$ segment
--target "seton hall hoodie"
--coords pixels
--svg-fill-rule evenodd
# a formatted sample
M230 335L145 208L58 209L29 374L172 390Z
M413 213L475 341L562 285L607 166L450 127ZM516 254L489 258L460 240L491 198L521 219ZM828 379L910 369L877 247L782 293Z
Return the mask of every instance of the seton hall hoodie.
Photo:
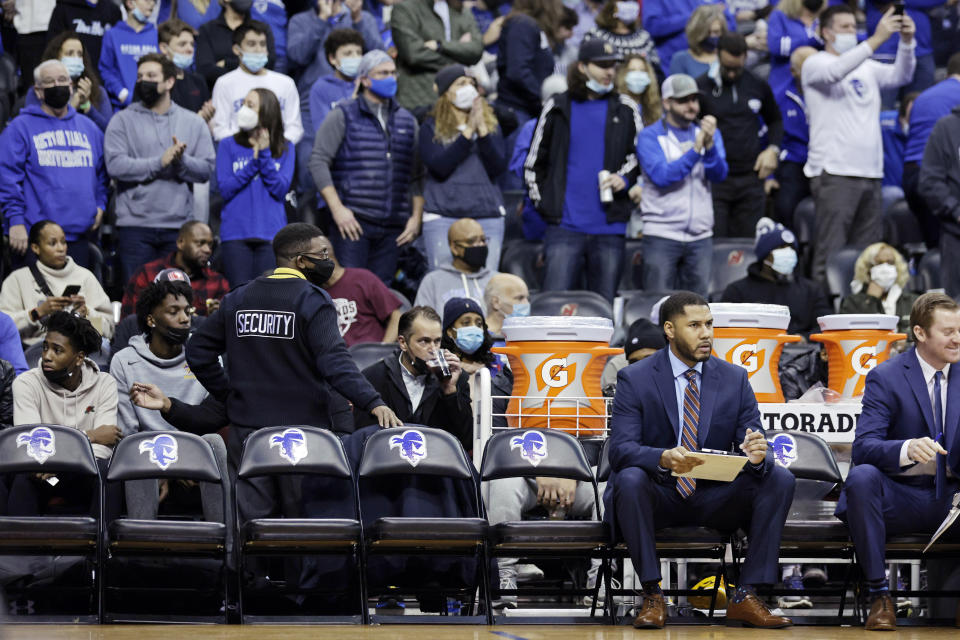
M69 107L63 119L45 113L40 104L27 104L0 135L0 205L4 218L4 230L8 232L11 225L23 224L28 228L41 219L52 219L63 228L68 242L78 239L94 222L97 208L106 209L109 178L107 174L103 154L104 135L93 121Z
M115 354L111 362L110 373L116 380L119 392L119 424L124 436L143 431L176 430L162 416L160 412L136 407L130 401L128 392L134 382L149 382L155 384L168 396L189 405L199 405L208 394L205 388L199 383L186 362L184 348L178 356L171 359L161 359L151 351L144 335L137 335L130 339L129 345Z
M13 382L14 426L40 423L61 425L76 428L86 433L101 425L117 425L117 386L113 377L100 371L92 360L86 359L81 370L81 383L75 391L71 391L46 379L40 367L33 368L17 377ZM92 447L97 458L109 458L113 448L95 443Z
M102 49L98 65L100 76L114 106L119 107L129 105L133 98L134 87L137 77L137 62L143 55L158 52L158 35L157 28L149 22L138 32L125 22L121 21L107 31L103 37ZM126 93L121 101L120 96L125 89Z

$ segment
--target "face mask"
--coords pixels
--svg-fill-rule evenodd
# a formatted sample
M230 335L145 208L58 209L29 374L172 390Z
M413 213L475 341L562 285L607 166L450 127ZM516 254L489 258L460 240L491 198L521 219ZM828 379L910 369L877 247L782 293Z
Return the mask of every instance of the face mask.
M240 13L248 13L252 6L254 0L231 0L230 4L234 10Z
M718 36L711 36L706 38L700 42L700 47L703 51L708 53L716 51L718 46L719 38Z
M634 1L618 1L616 4L616 17L625 24L632 24L639 18L639 4Z
M719 70L724 81L728 83L735 83L739 80L743 73L743 68L732 68L721 66Z
M338 69L340 73L347 77L353 78L357 75L362 58L360 57L347 57L342 59L341 60Z
M397 78L394 76L387 76L389 77L378 79L370 78L370 91L381 98L389 99L395 97L397 90Z
M489 250L486 245L481 245L477 246L466 247L463 254L462 259L470 268L476 271L485 266Z
M832 47L841 55L857 46L858 43L856 34L846 33L836 34L835 40Z
M774 249L771 253L773 260L771 267L776 272L782 275L788 275L792 274L797 264L798 258L796 252L793 248L787 247L785 248Z
M140 8L135 6L131 13L135 20L143 24L148 23L149 17L144 14L140 9Z
M64 57L60 59L61 63L65 66L71 78L75 79L82 75L85 67L84 66L83 57Z
M870 271L870 279L885 291L889 290L897 280L898 274L896 266L888 263L881 263L873 266Z
M177 67L183 70L190 68L194 62L194 55L192 54L174 53L172 60Z
M67 86L55 86L51 87L47 87L43 89L43 100L45 104L53 109L60 109L64 107L68 104L71 94L71 87Z
M161 97L158 87L160 83L153 81L138 81L135 86L135 91L139 96L142 103L149 108L156 104Z
M237 123L240 129L244 131L250 131L257 127L259 120L258 113L248 106L244 104L237 113Z
M815 13L819 11L823 4L823 0L803 0L803 5L806 9L812 13Z
M457 329L457 335L455 341L456 345L466 354L474 354L484 341L484 332L482 328L473 326L467 327L461 327Z
M530 316L531 306L529 302L522 303L514 303L512 311L507 317L514 317L518 318L522 317L526 317Z
M592 78L589 78L586 83L587 88L596 93L602 95L609 93L613 88L613 84L604 85Z
M479 94L476 88L470 84L457 89L453 102L454 106L463 111L468 111L471 109L475 99Z
M69 368L65 368L56 370L49 371L41 368L43 374L47 380L54 384L61 385L61 386L73 375Z
M172 345L184 345L188 338L190 333L190 328L169 327L160 332L164 339L168 341Z
M335 268L335 263L331 260L327 259L313 262L313 266L305 269L301 270L304 274L308 281L317 286L322 287L331 277Z
M630 92L637 95L641 94L646 90L650 83L650 77L648 73L644 71L629 71L625 77L626 86Z
M266 66L268 59L268 54L264 52L259 53L247 52L243 52L241 58L243 66L252 73L257 73Z
M415 375L419 376L429 374L429 368L425 360L418 357L414 357L408 353L408 357L411 358L412 366L414 370Z

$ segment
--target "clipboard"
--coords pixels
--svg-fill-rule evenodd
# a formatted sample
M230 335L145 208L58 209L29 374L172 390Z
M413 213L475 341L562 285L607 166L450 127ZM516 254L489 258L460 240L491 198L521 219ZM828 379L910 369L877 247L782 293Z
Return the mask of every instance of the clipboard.
M954 494L952 501L952 506L944 520L933 535L931 539L924 549L922 553L926 553L934 544L954 523L960 515L960 492Z
M672 476L716 481L729 482L735 479L747 461L747 457L733 453L706 449L697 451L688 452L686 455L704 460L704 464L696 467L687 473L679 474L673 472Z

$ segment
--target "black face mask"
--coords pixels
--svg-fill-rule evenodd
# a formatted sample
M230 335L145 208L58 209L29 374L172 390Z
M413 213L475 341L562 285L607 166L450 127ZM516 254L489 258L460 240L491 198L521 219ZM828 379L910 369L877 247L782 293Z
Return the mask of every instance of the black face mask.
M66 368L50 371L41 368L41 370L46 379L52 383L62 386L64 382L71 377L72 373L70 369Z
M812 13L819 11L823 4L823 0L803 0L803 5L806 9Z
M322 287L331 277L335 268L335 264L331 259L314 261L312 267L302 270L308 281L317 286Z
M190 334L190 328L168 327L166 329L160 330L160 334L166 341L172 345L184 345Z
M411 356L412 366L417 376L426 374L430 371L426 361L421 358L417 357L413 357Z
M161 99L161 94L158 87L159 83L154 81L138 81L135 86L135 92L139 97L141 102L148 108L153 106Z
M52 87L47 87L43 89L43 102L53 109L60 109L67 105L71 96L71 86L54 86Z
M487 245L481 245L477 246L466 247L463 254L462 259L468 266L475 270L478 270L485 266L487 259L489 250Z
M703 51L708 53L716 51L717 47L718 47L719 37L715 36L711 36L706 38L700 42L700 47Z
M240 13L248 13L251 9L254 0L231 0L229 3L234 10Z

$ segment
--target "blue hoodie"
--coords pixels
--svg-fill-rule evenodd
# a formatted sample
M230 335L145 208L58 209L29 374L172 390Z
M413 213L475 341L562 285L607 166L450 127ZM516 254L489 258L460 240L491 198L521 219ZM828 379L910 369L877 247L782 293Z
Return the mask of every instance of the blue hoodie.
M277 231L286 225L284 199L292 183L295 161L294 147L288 143L286 150L279 159L274 159L268 149L260 152L255 161L252 148L242 146L231 136L220 141L217 152L217 177L224 204L221 217L220 237L222 241L253 239L272 240Z
M643 5L642 26L654 39L663 69L670 69L670 62L673 54L688 47L685 32L686 24L696 8L702 5L723 4L723 0L644 0ZM732 11L725 9L729 29L736 32L736 23Z
M792 77L790 71L790 57L793 51L802 46L811 46L819 49L822 45L816 36L817 21L808 28L801 20L789 17L780 10L773 10L769 16L767 41L770 55L770 70L768 82L774 95L780 96L792 83Z
M0 204L4 217L4 229L8 232L11 225L25 225L28 229L38 220L51 219L62 227L69 242L77 240L94 222L97 207L106 210L109 179L105 168L103 151L104 135L92 121L69 107L63 120L45 113L39 104L25 105L17 117L12 120L0 137Z
M190 1L182 1L178 2L177 13L177 17L198 30L202 25L219 17L222 11L221 5L217 2L210 2L205 13L200 14Z
M943 5L945 0L905 0L906 13L912 18L916 26L915 39L916 43L915 56L919 57L933 54L930 18L926 11ZM867 33L873 34L883 14L879 7L885 8L890 5L888 1L866 0L866 17ZM892 62L895 58L900 39L899 34L895 33L874 52L873 58L886 62Z
M897 110L890 110L880 112L880 119L883 153L883 173L882 186L902 186L902 179L904 160L904 152L907 137L900 124Z
M273 70L282 73L287 73L288 65L286 51L288 18L283 0L256 0L253 4L251 10L251 17L269 25L274 37L274 45L276 60Z
M925 146L934 126L939 119L949 114L953 108L960 103L960 81L955 78L949 77L924 91L915 100L910 114L908 136L904 157L904 162L911 162L922 163Z
M780 161L806 164L809 140L809 129L804 100L792 77L788 85L777 97L777 103L783 119L784 133L781 145Z
M140 57L149 53L158 52L158 34L155 26L149 23L138 33L125 22L119 22L104 35L99 68L101 78L114 106L125 106L131 103L137 76L137 62ZM119 95L125 88L128 92L124 101L119 101Z
M310 91L309 98L310 128L307 132L308 136L312 140L326 116L338 102L350 98L354 91L354 81L341 79L335 74L319 78L314 84Z

